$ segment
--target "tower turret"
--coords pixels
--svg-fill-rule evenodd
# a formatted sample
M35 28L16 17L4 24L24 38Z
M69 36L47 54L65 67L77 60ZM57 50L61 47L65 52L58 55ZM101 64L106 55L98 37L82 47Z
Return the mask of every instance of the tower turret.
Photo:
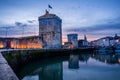
M50 14L46 9L46 13L42 16L41 15L38 19L39 23L39 36L42 40L43 46L43 48L61 48L62 44L62 21L59 17L54 14Z

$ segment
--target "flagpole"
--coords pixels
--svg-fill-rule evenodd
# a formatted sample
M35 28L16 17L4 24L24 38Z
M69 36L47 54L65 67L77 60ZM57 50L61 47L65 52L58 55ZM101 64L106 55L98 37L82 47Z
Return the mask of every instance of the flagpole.
M48 12L50 12L50 8L48 6Z
M49 13L51 8L52 10L52 6L48 4L48 11Z

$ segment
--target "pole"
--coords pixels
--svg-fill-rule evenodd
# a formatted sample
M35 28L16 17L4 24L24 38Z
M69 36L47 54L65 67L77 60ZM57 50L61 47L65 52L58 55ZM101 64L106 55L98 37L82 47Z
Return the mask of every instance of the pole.
M7 39L8 27L5 27L6 31L6 37Z
M24 35L24 27L23 25L22 36L23 38Z

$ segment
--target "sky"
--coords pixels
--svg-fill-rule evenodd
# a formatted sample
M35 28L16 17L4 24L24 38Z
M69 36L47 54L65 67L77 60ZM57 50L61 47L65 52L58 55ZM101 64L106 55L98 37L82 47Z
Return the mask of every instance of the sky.
M63 40L66 40L67 38L67 34L73 33L77 33L79 35L79 39L83 39L84 37L84 35L86 35L89 41L95 40L106 36L113 36L117 33L119 37L120 35L120 0L0 0L0 37L12 37L31 36L38 35L39 30L38 23L38 17L45 14L45 9L48 9L48 4L52 6L52 9L50 9L50 13L56 14L58 16L62 19L62 32Z

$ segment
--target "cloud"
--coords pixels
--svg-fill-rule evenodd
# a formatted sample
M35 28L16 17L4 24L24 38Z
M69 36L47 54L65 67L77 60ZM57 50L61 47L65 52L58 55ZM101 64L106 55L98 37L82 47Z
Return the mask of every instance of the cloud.
M35 20L29 20L26 22L31 23L33 23L37 21Z
M20 36L21 34L21 37L24 31L24 35L33 35L37 33L38 33L38 25L34 24L26 24L22 22L16 21L15 23L11 25L7 25L7 29L6 30L6 26L1 26L0 24L0 37L6 37L6 31L7 33L8 38L9 36L13 36L13 37L17 35ZM33 22L34 22L34 21L33 20Z
M28 25L21 22L15 22L15 26L18 27L24 27Z
M67 32L74 32L81 33L89 35L94 35L92 36L97 35L105 35L103 36L108 35L109 35L113 34L118 33L120 34L119 30L120 32L120 22L119 24L105 25L99 25L83 28L85 27L80 28L70 29L67 30Z
M102 20L105 22L101 24L96 24L97 25L87 26L88 27L80 26L80 27L73 27L73 28L66 29L65 31L67 31L67 32L84 32L85 33L85 32L94 33L94 32L99 32L102 31L103 33L107 33L105 31L107 31L107 30L109 31L112 30L112 31L115 31L115 30L120 30L120 17L115 19ZM104 31L104 32L103 31Z
M17 26L21 26L23 24L20 22L15 22L16 27Z

